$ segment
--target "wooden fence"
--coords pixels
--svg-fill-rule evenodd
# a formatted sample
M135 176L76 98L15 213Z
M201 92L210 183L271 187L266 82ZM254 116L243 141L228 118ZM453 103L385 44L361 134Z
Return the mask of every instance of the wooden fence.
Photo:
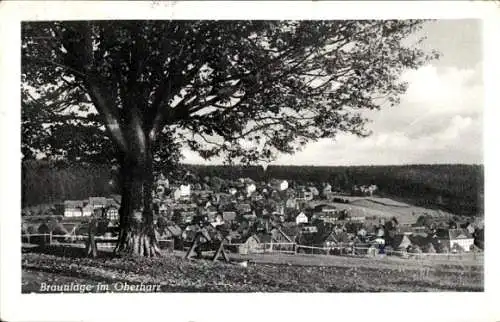
M296 243L261 243L253 247L245 243L228 243L224 245L229 251L247 254L281 253L288 254L325 255L335 255L357 257L373 257L378 255L379 251L373 247L359 247L346 244L329 247L321 247L305 245L301 245ZM480 260L484 258L484 252L450 253L413 253L391 250L387 250L384 255L421 260L425 259L448 260L454 259L459 260ZM63 246L73 246L79 242L88 240L88 236L84 235L55 235L51 233L45 234L22 234L21 237L29 243L32 241L32 237L42 237L36 240L36 243L47 245L55 244ZM98 248L111 248L115 247L118 237L95 236ZM173 249L173 239L159 239L160 247L166 244L166 248Z
M22 240L26 240L29 244L33 241L32 237L41 237L34 241L35 243L45 245L51 245L55 244L61 246L74 246L89 239L87 235L57 235L50 233L45 234L22 234L21 236ZM119 237L95 236L96 244L98 248L114 248ZM163 248L162 245L166 248L173 249L173 239L160 239L158 240L160 248Z
M343 245L328 247L321 247L297 244L295 243L263 243L256 247L251 247L244 243L232 243L224 245L228 248L233 251L249 254L276 253L300 254L311 255L334 255L356 257L374 257L379 255L379 249L372 247L361 247L349 245ZM473 260L478 260L483 259L484 253L480 252L450 253L412 253L400 251L389 250L383 254L402 258L419 259L437 259L448 260L455 259L462 260L466 259Z

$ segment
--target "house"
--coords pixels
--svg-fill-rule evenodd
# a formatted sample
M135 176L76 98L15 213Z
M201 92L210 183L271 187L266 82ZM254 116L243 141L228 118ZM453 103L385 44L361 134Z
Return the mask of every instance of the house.
M191 223L195 216L196 216L196 212L192 211L181 211L180 214L180 222L183 224L187 224Z
M238 251L240 254L261 253L265 252L266 249L271 247L270 245L272 241L272 237L269 233L260 233L254 234L247 238L244 243L238 246Z
M277 227L276 227L271 230L271 232L272 242L281 243L292 243L294 242L292 238L285 233L281 228Z
M307 224L308 222L308 218L305 214L304 212L300 212L295 218L295 222L297 225L302 224Z
M302 227L301 228L301 232L306 234L310 234L317 233L318 231L317 227L315 226L304 226Z
M92 206L93 209L106 208L108 204L108 202L107 198L103 197L89 197L88 202L88 204Z
M250 204L245 203L241 204L235 205L239 213L243 214L250 213L252 212L252 208Z
M82 216L87 217L92 216L94 212L94 208L90 204L86 204L82 209Z
M291 209L297 209L297 202L294 198L290 198L286 200L285 207Z
M211 223L213 227L219 226L224 224L224 219L222 214L220 213L216 213L214 217L213 216L213 221Z
M326 204L319 204L321 205L317 205L314 209L314 211L319 212L326 214L333 214L337 212L337 208L335 206Z
M282 191L284 191L288 189L289 185L287 180L272 180L270 183L271 190Z
M105 214L106 218L110 220L111 221L118 221L119 219L119 208L115 205L111 205L106 208L106 212Z
M222 214L224 222L231 223L235 222L236 220L237 215L236 212L228 211L224 211Z
M308 188L309 190L309 192L311 192L313 196L313 198L316 197L318 197L320 193L319 194L319 190L315 187L313 186Z
M322 196L325 198L330 198L332 193L332 189L331 185L327 183L323 188L322 192Z
M347 233L343 231L338 229L335 229L332 231L323 239L322 244L323 247L333 247L346 246L351 243L351 239Z
M64 216L67 217L81 217L82 215L83 201L70 200L66 200L65 202L64 200Z
M454 250L454 249L458 250L469 251L474 243L474 237L465 229L438 229L436 233L437 238L439 242L447 246L450 250Z
M246 188L247 197L251 196L256 190L256 185L252 183L251 183L247 185Z
M406 252L411 244L412 246L412 242L410 239L408 234L395 234L391 239L389 243L389 247L390 246L395 250L399 251Z
M189 185L182 185L179 187L180 193L180 197L185 199L189 199L191 195L191 185L187 184Z
M257 214L256 216L255 211L254 211L247 213L243 214L242 218L243 218L248 221L251 222L255 221L257 218Z
M353 216L349 217L349 220L353 222L365 222L366 218L367 217L363 216L355 215L357 216Z
M312 192L310 191L304 190L306 189L302 189L297 192L296 202L305 201L309 201L313 200L314 197Z

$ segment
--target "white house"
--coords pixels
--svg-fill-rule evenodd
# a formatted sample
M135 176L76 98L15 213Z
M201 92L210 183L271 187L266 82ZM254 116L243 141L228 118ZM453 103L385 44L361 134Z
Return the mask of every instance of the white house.
M287 189L288 189L289 184L288 183L286 180L283 180L280 184L279 188L280 188L281 191L283 191Z
M249 183L246 187L247 196L251 196L256 190L256 185L252 183L250 185Z
M120 209L114 205L110 205L106 210L106 216L109 220L114 221L118 221L119 219L119 214L118 210Z
M297 224L308 223L308 217L303 213L305 212L300 212L296 217L295 219L296 223Z
M64 202L64 216L67 217L78 217L82 216L83 201L67 200L65 201Z
M471 247L474 243L474 239L472 235L465 229L449 229L447 230L442 230L438 231L437 236L439 242L446 245L451 250L458 246L465 251L470 251Z
M86 204L82 209L82 216L88 217L92 215L93 215L94 208L93 207L91 204Z
M191 194L191 185L187 184L189 185L181 185L179 189L180 189L180 193L181 197L189 198Z

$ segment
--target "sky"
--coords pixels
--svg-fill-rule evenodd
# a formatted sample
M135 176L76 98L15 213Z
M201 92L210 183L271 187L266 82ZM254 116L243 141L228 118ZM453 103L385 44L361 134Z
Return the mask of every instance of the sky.
M379 111L369 111L365 113L372 122L366 127L374 132L369 138L360 138L347 134L338 135L335 139L323 139L308 145L300 152L290 155L279 155L272 165L383 165L448 163L483 164L482 126L483 104L482 55L481 20L440 20L426 23L420 34L428 38L420 45L427 49L435 49L441 53L440 59L418 69L404 72L402 77L409 85L407 92L402 96L401 103L395 107L386 107ZM188 149L183 149L184 163L217 164L220 160L206 161Z

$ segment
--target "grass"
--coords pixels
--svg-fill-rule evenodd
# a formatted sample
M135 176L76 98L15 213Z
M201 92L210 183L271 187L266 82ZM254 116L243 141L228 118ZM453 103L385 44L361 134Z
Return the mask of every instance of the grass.
M178 254L168 254L160 258L112 258L109 253L101 253L98 259L83 258L83 249L66 249L63 253L60 248L54 247L43 251L36 248L24 252L22 258L22 293L39 292L41 283L83 283L95 285L102 283L113 285L117 282L133 284L144 283L161 285L160 292L404 292L449 291L478 292L485 290L483 283L484 277L482 263L466 264L451 263L446 265L427 263L423 265L417 261L401 262L384 259L353 258L330 256L317 256L261 255L248 257L232 255L232 263L214 262L203 260L185 260ZM235 264L244 260L249 260L249 266L245 267Z

